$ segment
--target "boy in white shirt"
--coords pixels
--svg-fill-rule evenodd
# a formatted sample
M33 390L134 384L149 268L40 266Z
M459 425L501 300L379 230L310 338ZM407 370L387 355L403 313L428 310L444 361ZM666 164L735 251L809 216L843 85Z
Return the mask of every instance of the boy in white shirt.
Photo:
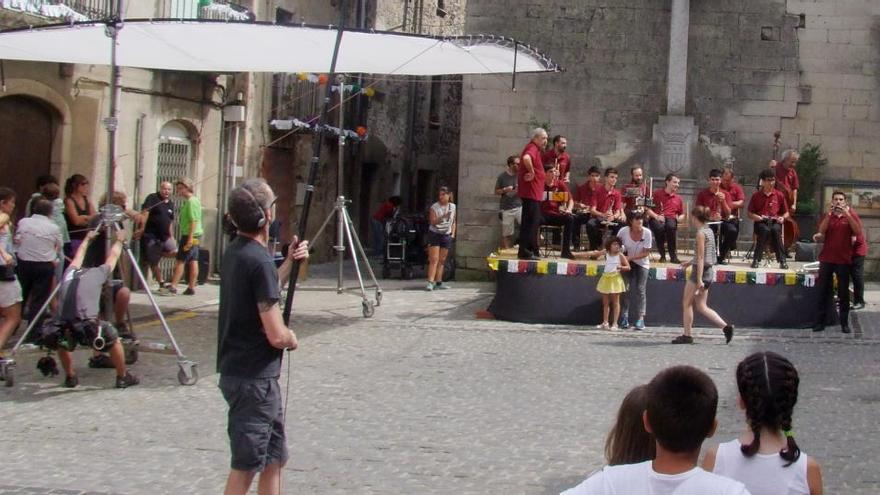
M656 456L653 460L628 465L608 466L597 472L579 485L564 492L563 495L641 494L652 495L749 495L743 484L705 471L697 466L702 442L713 435L717 425L715 418L717 409L718 395L715 385L705 373L691 366L676 366L660 371L648 385L647 409L643 414L644 428L656 438Z

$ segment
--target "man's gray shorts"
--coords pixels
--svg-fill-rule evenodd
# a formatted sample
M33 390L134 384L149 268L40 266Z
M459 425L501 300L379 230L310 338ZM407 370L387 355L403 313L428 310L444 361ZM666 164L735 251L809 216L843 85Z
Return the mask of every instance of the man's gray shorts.
M231 469L243 471L263 471L268 464L284 464L288 458L283 419L282 401L277 378L262 378L250 379L221 375L219 387L229 407L228 418L228 432L231 450Z

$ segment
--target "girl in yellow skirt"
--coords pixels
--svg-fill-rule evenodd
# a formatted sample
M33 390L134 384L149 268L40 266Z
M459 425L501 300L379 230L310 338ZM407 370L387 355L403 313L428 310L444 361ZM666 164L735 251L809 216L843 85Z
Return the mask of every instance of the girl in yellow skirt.
M631 270L626 256L622 254L622 242L617 236L607 237L604 243L605 259L604 273L597 284L597 291L602 294L603 312L603 322L596 328L609 329L610 307L613 307L613 323L610 327L613 331L618 329L617 323L620 315L620 295L627 290L621 272Z

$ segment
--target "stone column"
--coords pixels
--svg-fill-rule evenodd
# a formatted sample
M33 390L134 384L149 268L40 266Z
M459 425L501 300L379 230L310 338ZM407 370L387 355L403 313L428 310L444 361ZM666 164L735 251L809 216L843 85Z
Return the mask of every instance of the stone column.
M668 60L667 115L684 115L687 78L688 40L689 24L689 10L690 0L672 0L669 56Z
M653 129L653 158L650 172L653 176L662 177L669 173L674 173L684 180L693 178L694 168L692 161L694 157L699 132L693 121L693 117L685 115L688 47L689 15L689 0L671 0L670 46L669 50L667 84L667 108L666 115L661 115Z

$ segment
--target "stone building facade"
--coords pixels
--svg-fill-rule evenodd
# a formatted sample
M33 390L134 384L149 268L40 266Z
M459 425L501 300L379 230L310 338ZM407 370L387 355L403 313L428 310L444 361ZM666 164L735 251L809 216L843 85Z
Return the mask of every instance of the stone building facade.
M492 194L495 177L503 170L505 156L520 152L536 124L549 124L551 134L566 134L573 159L573 179L581 183L591 163L627 168L635 162L647 164L649 173L660 176L653 161L652 129L666 110L666 83L670 41L670 0L587 0L579 2L470 0L465 29L468 33L489 32L511 36L538 47L567 69L564 73L520 76L514 93L508 79L476 76L463 78L459 180L463 214L457 250L459 264L479 275L486 272L485 257L498 245L497 197ZM820 144L830 163L823 175L826 181L880 181L880 165L876 164L880 147L880 3L857 0L703 0L690 2L685 110L700 130L691 179L701 186L708 168L729 162L748 184L772 156L773 131L781 130L781 147L800 148L807 143ZM865 218L871 243L870 270L875 272L880 221Z

